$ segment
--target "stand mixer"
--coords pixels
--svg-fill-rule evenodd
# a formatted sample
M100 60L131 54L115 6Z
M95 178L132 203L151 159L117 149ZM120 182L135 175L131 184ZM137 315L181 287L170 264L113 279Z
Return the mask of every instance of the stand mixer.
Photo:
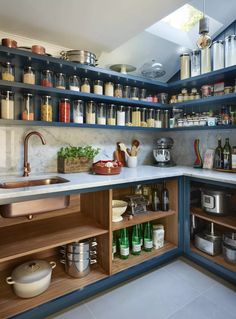
M157 149L154 149L153 151L153 155L157 163L156 166L163 167L170 167L175 165L171 158L171 148L172 148L174 143L173 139L169 137L164 137L166 138L158 138L157 141Z

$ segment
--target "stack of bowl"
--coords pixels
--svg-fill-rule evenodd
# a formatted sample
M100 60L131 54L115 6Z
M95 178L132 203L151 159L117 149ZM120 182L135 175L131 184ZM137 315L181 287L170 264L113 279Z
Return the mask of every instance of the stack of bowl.
M223 249L223 255L226 261L236 264L236 233L234 232L228 232L223 235L223 245L222 243Z
M83 241L75 242L65 245L61 251L63 255L63 260L62 258L61 263L65 265L65 272L69 275L76 278L80 278L84 277L89 274L90 270L90 265L98 262L96 258L97 252L94 248L98 245L96 241L85 240Z

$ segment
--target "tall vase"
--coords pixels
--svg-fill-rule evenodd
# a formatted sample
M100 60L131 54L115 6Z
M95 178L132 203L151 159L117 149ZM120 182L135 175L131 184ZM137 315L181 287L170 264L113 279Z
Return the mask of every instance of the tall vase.
M193 166L195 168L202 168L203 164L203 163L200 153L199 147L200 141L199 139L195 139L194 144L194 149L196 157L196 159Z

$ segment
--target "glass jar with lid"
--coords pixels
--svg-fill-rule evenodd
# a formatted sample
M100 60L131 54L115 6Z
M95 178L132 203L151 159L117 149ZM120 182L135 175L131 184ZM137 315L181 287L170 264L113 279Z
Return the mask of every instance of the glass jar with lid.
M10 81L14 81L15 80L14 71L14 65L13 65L9 62L4 62L6 63L2 63L2 80Z
M191 52L191 77L197 76L201 74L201 55L200 50L195 50Z
M164 109L163 118L163 127L165 128L169 128L169 122L170 116L169 111L167 108L165 111Z
M23 78L23 83L30 84L34 85L35 83L35 73L34 69L30 66L26 66L24 69Z
M155 112L155 127L158 128L162 128L162 113L160 109L157 109Z
M140 91L140 100L145 101L147 100L147 90L145 88L141 88Z
M236 65L236 35L230 35L225 38L225 67L227 67L231 66Z
M132 125L135 126L141 126L141 112L139 107L133 107L132 110Z
M80 124L84 122L84 102L81 100L74 100L72 106L73 104L73 122L76 123L80 123Z
M124 86L123 89L123 97L125 98L129 98L127 99L131 98L131 87L127 85L128 86Z
M65 89L66 87L65 79L65 75L62 73L57 73L56 76L56 88L61 89Z
M218 41L214 41L212 45L212 57L213 67L213 71L224 68L224 42L221 40L216 40Z
M132 87L131 90L131 99L134 100L139 100L139 88L137 87Z
M43 70L42 72L41 81L41 85L45 87L53 87L53 72L49 70Z
M100 80L96 80L94 81L93 92L94 94L103 95L103 82Z
M154 111L154 109L148 109L147 112L147 127L155 127Z
M59 103L59 121L62 122L66 123L70 123L70 117L71 107L70 100L67 98L62 98Z
M106 104L104 103L99 103L97 107L97 124L102 125L106 125Z
M190 77L190 55L188 53L184 53L180 55L180 79L182 80Z
M125 125L128 126L132 126L132 108L129 106L127 106L125 110Z
M112 82L106 82L105 85L105 95L110 96L112 96L113 98L114 94L114 83Z
M89 93L91 92L91 88L90 81L88 78L84 78L82 79L81 88L81 92L85 93Z
M24 94L23 101L23 107L22 116L22 120L27 120L32 121L34 120L34 116L35 112L34 112L33 95L30 93L26 93L28 94Z
M41 121L52 122L52 100L51 96L43 96L41 102Z
M1 118L4 119L8 119L13 120L14 118L14 93L11 91L6 91L2 93L1 104Z
M114 96L118 98L122 98L123 96L123 86L120 84L115 84Z
M80 91L80 80L78 76L74 75L73 75L69 77L69 89L73 91Z
M89 124L96 124L96 105L94 101L88 101L86 104L86 123Z
M110 125L116 125L116 106L113 104L109 105L108 104L107 111L107 124Z
M146 116L146 108L141 108L141 127L147 127Z
M201 74L205 74L206 73L211 72L211 52L210 48L206 48L201 50Z
M117 107L117 125L121 126L125 126L125 107L121 105L120 105L118 106Z

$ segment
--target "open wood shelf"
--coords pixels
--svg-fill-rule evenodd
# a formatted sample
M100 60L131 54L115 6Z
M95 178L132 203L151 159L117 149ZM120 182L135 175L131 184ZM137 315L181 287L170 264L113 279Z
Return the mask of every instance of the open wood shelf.
M191 246L191 251L208 259L213 262L222 266L228 269L233 272L236 272L236 263L235 265L227 262L224 258L222 254L214 256L209 255L196 248L192 243Z
M146 222L149 221L157 220L158 219L176 214L177 213L173 210L170 210L165 212L163 211L149 211L146 213L141 214L133 216L133 218L129 220L128 217L124 217L123 221L119 222L113 222L112 225L112 231L117 230L128 227L138 224L141 224Z
M1 241L0 242L0 262L15 259L19 257L27 255L65 244L71 242L97 236L108 233L108 231L92 218L78 213L74 213L68 215L51 218L46 220L32 221L32 223L26 223L2 228L0 232Z
M214 223L222 226L227 227L231 229L236 230L236 217L234 216L213 216L206 213L203 209L195 207L191 207L191 213L195 215L195 216L208 221L210 222L214 222Z
M90 284L105 278L107 277L107 275L100 265L96 264L96 265L91 266L91 271L86 277L82 278L75 278L71 277L64 272L64 267L56 257L50 257L52 258L47 258L49 261L54 260L57 264L56 268L52 272L52 280L50 286L47 291L36 297L28 299L22 299L16 296L13 291L13 287L5 282L5 278L10 275L9 271L2 271L0 274L1 287L0 292L0 318L8 318L44 303L48 302L53 299L57 298L73 291L80 289Z
M153 248L151 252L146 252L142 250L140 255L134 255L130 254L129 258L124 260L117 257L113 260L112 267L112 272L113 274L119 272L128 268L136 265L163 254L176 248L178 247L172 243L166 241L163 247L159 249L154 249Z

